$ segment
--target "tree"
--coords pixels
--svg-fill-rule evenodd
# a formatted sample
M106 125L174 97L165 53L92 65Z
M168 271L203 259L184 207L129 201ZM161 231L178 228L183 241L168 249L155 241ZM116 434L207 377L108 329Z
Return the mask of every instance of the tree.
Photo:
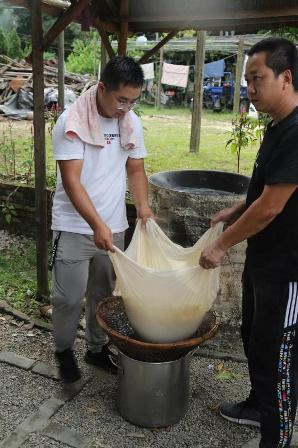
M7 40L1 28L0 31L0 54L5 55L9 54L8 53L8 47Z
M80 39L75 39L73 43L73 51L69 54L66 65L69 71L83 74L87 73L92 74L96 76L98 72L98 68L100 57L100 42L97 33L92 33L87 37L91 40L84 39L86 40L84 41Z
M298 29L295 27L283 27L275 30L272 30L271 33L272 35L277 36L283 37L292 41L295 43L298 39Z
M243 113L235 116L232 120L232 128L231 137L226 144L226 148L230 146L232 153L236 153L237 157L237 172L240 173L240 159L241 151L253 143L256 139L254 132L256 125L253 120L251 120L247 113Z
M10 32L7 37L8 49L8 55L12 58L19 58L23 57L23 52L21 48L21 42L20 37L19 37L15 28L13 28Z

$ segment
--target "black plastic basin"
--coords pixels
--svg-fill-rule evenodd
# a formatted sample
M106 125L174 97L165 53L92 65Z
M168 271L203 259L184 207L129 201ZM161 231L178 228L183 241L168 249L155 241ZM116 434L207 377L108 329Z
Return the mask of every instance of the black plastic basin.
M174 171L167 171L154 174L149 177L149 182L153 185L171 190L195 194L245 194L249 184L250 178L246 176L229 172L208 170L178 170Z

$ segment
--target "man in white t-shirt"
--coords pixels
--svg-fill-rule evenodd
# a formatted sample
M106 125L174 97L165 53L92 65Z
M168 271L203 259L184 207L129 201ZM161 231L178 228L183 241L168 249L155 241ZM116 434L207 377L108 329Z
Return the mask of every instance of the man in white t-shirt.
M143 82L143 73L141 67L130 57L116 57L107 64L102 74L94 99L96 106L94 119L99 121L104 138L104 147L97 147L85 142L77 134L71 139L67 138L65 126L72 108L65 111L59 118L53 132L54 155L59 165L59 170L52 214L52 228L54 232L52 292L54 337L61 378L66 382L74 382L80 378L80 372L73 352L73 348L80 316L82 299L86 296L86 335L87 351L85 355L85 361L96 366L112 370L106 336L97 324L95 312L98 301L111 295L114 288L115 276L107 251L113 251L113 245L124 249L124 233L128 227L125 202L126 178L137 210L137 216L145 223L153 215L148 203L148 186L143 160L146 155L141 122L137 116L131 109L136 105L140 95ZM123 118L129 118L134 134L135 144L132 150L121 147L119 124Z

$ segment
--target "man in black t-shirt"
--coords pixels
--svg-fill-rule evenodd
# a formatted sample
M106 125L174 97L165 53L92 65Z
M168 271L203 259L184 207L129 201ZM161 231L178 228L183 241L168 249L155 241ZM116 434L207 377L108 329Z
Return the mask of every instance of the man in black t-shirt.
M213 217L211 225L223 220L228 226L217 241L203 251L200 261L201 266L207 269L211 269L219 265L227 250L239 242L247 239L248 244L243 279L242 323L241 332L248 363L251 383L251 391L249 397L241 403L221 405L220 414L227 420L242 424L254 425L261 428L260 448L290 447L297 404L296 400L298 316L298 137L298 54L295 45L285 39L279 38L269 38L259 42L251 48L246 68L246 76L249 98L259 112L266 112L273 118L267 129L256 160L246 200L228 209L223 210Z

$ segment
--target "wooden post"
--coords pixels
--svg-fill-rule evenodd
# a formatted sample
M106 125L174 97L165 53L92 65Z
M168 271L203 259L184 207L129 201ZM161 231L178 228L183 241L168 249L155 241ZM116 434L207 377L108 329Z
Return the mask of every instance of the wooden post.
M241 79L243 67L244 55L244 38L242 35L239 40L237 54L236 72L234 88L233 109L233 114L237 114L239 113L240 101L240 93Z
M161 86L162 73L163 65L163 61L164 49L162 46L160 49L160 60L159 67L158 82L157 86L156 93L155 105L158 110L160 108L160 104Z
M65 63L64 58L64 31L63 31L59 34L58 41L58 105L61 111L65 110L64 109L64 74L65 76L64 67Z
M195 60L194 89L194 93L193 106L191 127L190 148L190 152L199 152L201 129L202 108L203 98L203 79L204 69L205 53L205 49L206 31L197 31L197 40Z
M118 55L122 56L126 56L127 47L128 25L128 18L129 0L121 0L120 11L120 19L121 17L120 28L118 46Z
M42 300L48 296L48 263L47 220L46 172L45 151L45 128L44 105L44 81L43 52L41 49L41 45L43 37L41 9L41 0L32 0L31 5L32 46L33 93L34 103L34 146L35 168L35 197L36 215L37 233L36 238L37 260L37 296Z

